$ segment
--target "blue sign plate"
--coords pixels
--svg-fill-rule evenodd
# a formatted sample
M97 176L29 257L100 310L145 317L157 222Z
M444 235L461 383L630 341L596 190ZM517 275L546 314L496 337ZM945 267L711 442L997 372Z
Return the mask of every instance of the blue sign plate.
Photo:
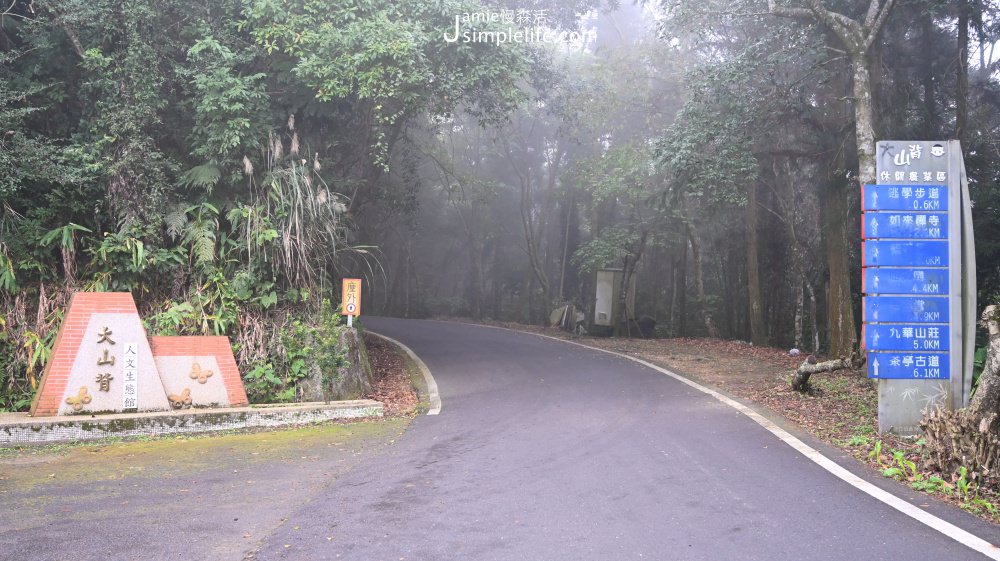
M867 363L868 377L886 379L950 379L950 353L926 353L916 352L910 353L888 352L869 352Z
M863 300L863 317L865 322L894 323L949 323L949 296L865 296Z
M866 294L910 294L947 295L949 291L949 276L948 269L910 268L863 268L862 292Z
M950 327L946 325L906 324L865 324L863 328L865 345L866 350L923 351L942 351L949 350L950 345Z
M947 214L915 212L867 212L862 215L863 226L862 235L865 239L881 238L930 239L948 239Z
M947 194L947 185L871 185L865 184L862 189L862 211L887 210L928 211L948 211Z
M874 240L862 242L862 266L883 266L938 267L948 266L948 241L896 241Z

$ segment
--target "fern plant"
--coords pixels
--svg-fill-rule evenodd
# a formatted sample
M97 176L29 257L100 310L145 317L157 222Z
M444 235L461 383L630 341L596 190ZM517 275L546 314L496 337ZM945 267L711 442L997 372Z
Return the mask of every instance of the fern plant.
M219 230L219 208L208 202L204 202L188 207L184 212L189 218L182 231L182 243L189 248L191 262L194 266L204 269L214 265L216 258L216 246Z

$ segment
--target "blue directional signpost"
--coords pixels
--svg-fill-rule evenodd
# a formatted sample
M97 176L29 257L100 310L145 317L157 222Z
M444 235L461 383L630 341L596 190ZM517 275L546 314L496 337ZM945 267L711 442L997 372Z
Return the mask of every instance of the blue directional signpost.
M881 432L915 433L924 410L931 407L956 408L968 404L975 325L975 275L968 190L959 142L887 141L877 143L877 184L862 186L863 341L867 354L868 377L879 379L879 423Z

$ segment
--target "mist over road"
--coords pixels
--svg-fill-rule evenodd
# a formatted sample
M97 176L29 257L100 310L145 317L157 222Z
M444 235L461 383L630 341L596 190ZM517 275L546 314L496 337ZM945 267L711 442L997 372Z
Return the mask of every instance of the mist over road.
M713 398L632 361L531 335L453 323L366 318L366 327L405 343L424 360L435 376L444 406L440 415L420 417L389 451L355 470L298 511L267 540L255 559L462 560L589 560L608 559L759 560L902 559L953 560L982 558L979 554L853 488L817 466L751 420ZM999 534L994 528L958 513L962 525L995 544Z

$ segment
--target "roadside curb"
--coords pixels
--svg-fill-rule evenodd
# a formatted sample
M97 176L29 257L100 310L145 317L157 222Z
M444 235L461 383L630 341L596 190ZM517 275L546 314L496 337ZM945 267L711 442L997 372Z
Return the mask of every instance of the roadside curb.
M744 404L725 394L642 359L618 352L604 349L565 339L528 331L520 331L505 327L489 325L479 326L535 336L576 346L626 359L649 368L710 396L748 417L798 452L828 472L864 493L956 541L992 559L1000 561L1000 547L922 509L860 477L805 443L752 407Z
M310 403L218 409L192 409L177 411L85 416L30 417L24 413L0 415L0 446L6 446L147 436L200 433L256 428L272 428L338 420L352 420L368 418L382 418L384 404L371 400L352 400L326 403Z
M394 339L366 328L366 333L376 336L402 349L414 362L422 373L427 387L430 405L427 415L436 415L440 414L442 405L436 382L430 370L422 360L408 347L402 343Z

